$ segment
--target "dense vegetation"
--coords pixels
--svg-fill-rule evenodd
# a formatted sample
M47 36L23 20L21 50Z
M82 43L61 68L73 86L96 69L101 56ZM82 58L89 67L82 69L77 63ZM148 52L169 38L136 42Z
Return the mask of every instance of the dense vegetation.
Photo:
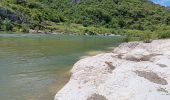
M154 4L150 1L146 0L0 0L0 31L24 32L28 32L30 29L35 30L42 30L46 32L52 31L71 32L82 34L87 33L91 34L102 33L124 34L128 35L139 36L143 36L143 38L148 38L152 37L159 38L163 38L170 37L170 9Z

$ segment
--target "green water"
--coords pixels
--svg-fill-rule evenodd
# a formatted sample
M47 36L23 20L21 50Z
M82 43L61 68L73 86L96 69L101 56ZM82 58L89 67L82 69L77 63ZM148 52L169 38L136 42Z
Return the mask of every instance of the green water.
M67 72L71 69L73 64L83 56L90 55L90 52L99 51L110 51L109 47L117 46L123 40L119 37L114 37L92 36L77 36L55 35L37 35L29 34L25 35L7 34L0 34L0 99L3 100L53 100L54 96L58 89L62 87L69 79Z

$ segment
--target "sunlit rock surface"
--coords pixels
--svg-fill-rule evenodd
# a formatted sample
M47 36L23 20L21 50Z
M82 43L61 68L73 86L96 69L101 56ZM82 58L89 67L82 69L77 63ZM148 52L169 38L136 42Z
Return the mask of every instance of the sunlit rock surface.
M74 65L71 71L72 75L69 82L55 95L55 100L170 100L170 40L156 40L151 43L134 42L121 44L120 46L114 49L112 53L100 54L96 56L86 58L79 61Z

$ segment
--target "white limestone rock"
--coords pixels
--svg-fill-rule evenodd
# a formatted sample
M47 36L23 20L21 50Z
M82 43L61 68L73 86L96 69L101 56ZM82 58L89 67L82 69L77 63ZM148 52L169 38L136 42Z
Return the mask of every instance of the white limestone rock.
M69 82L55 95L55 100L170 100L170 44L170 40L156 40L151 43L134 42L130 43L125 43L116 48L113 53L100 54L95 56L86 58L79 61L74 65L71 71L72 75Z

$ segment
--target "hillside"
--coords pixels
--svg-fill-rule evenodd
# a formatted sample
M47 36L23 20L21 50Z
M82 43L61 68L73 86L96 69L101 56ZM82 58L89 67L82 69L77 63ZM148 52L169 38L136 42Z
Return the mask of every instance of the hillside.
M28 32L30 29L35 30L43 30L47 32L55 31L68 32L73 32L81 34L87 33L91 34L102 33L127 34L138 36L145 33L150 34L151 36L163 38L170 37L170 23L170 10L167 8L152 3L152 2L145 0L1 0L0 5L0 27L1 31L25 32Z

